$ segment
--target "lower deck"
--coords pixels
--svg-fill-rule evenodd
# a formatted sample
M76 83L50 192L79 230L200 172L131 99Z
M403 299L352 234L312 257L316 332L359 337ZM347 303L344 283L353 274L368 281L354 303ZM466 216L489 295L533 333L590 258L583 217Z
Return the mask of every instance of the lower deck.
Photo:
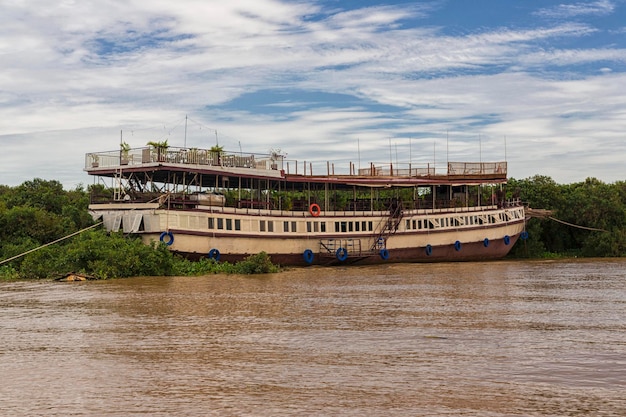
M146 242L160 240L166 242L173 251L193 257L207 256L212 251L225 260L235 261L262 251L267 252L275 262L287 265L345 263L371 263L385 261L418 261L484 259L504 257L524 230L525 221L524 208L520 206L501 208L490 206L468 209L430 211L410 210L402 212L346 212L336 213L316 212L252 211L232 208L180 210L170 210L159 208L141 208L137 204L130 209L122 204L114 205L91 205L95 217L102 217L106 230L140 234Z

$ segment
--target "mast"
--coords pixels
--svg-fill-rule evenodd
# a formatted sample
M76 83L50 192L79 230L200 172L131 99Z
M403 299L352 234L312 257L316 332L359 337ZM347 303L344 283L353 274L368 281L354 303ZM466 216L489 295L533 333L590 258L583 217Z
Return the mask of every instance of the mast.
M187 132L187 127L188 117L186 114L185 118L185 122L184 139L184 148L186 148Z

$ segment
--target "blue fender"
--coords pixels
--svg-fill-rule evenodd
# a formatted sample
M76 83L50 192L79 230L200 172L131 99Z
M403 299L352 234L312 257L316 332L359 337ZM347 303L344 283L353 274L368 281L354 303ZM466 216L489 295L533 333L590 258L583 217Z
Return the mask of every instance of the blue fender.
M348 252L346 248L341 247L337 249L335 254L337 259L342 262L346 260L348 256Z
M172 232L168 231L160 233L160 237L159 240L169 246L170 246L173 244L174 240L174 236Z
M212 259L216 261L216 262L219 261L220 257L220 252L218 249L214 248L209 251L208 255L207 255L209 259Z

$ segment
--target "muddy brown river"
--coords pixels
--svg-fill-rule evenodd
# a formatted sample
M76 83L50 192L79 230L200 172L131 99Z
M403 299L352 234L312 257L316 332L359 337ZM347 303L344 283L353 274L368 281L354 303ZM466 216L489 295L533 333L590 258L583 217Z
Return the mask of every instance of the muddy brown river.
M269 276L151 277L80 283L40 282L0 282L0 414L6 416L499 416L626 416L626 260L597 260L511 261L422 265L402 264L368 267L297 269Z

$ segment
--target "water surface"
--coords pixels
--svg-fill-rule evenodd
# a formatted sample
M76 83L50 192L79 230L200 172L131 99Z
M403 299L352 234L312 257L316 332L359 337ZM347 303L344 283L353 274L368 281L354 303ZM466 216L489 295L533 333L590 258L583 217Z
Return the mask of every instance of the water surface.
M626 260L589 260L585 261L498 262L441 264L402 264L368 267L298 269L265 276L153 277L78 283L36 282L0 283L0 410L7 416L60 415L160 416L183 415L250 416L286 415L383 416L598 416L626 416Z

